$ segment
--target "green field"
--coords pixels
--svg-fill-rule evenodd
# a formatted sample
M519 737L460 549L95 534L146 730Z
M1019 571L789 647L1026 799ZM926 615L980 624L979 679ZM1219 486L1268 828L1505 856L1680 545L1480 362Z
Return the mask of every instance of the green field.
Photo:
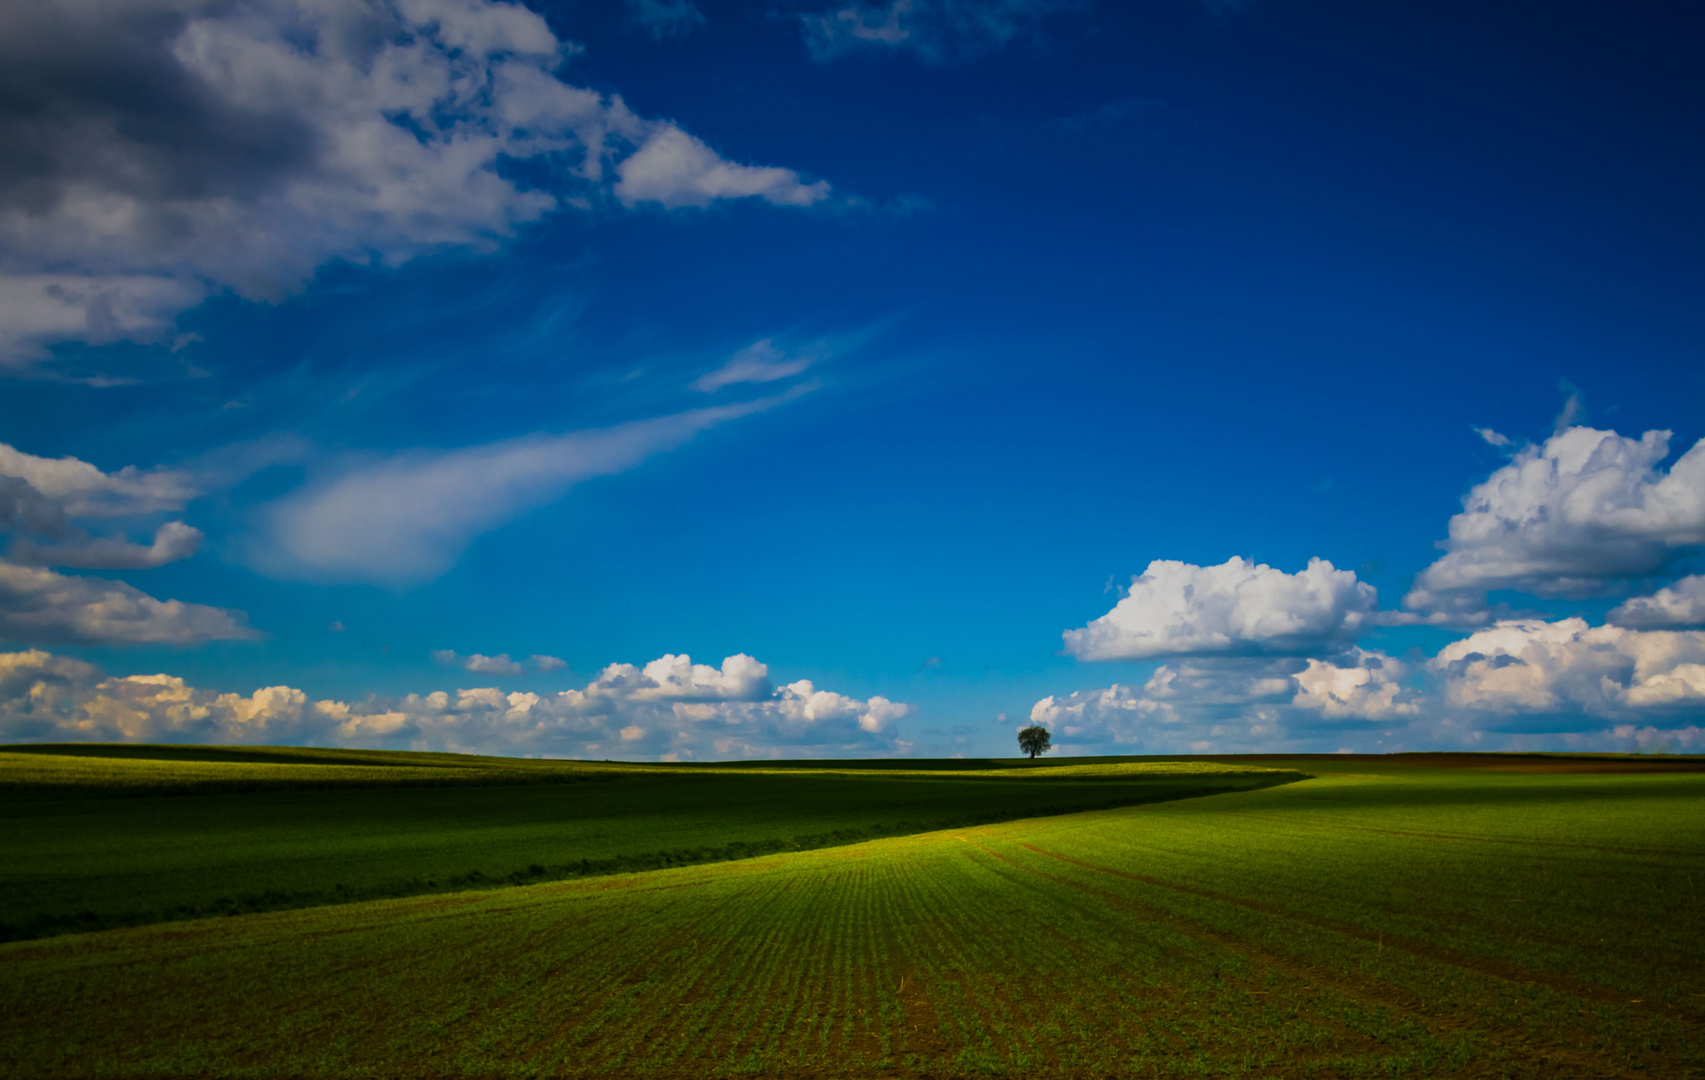
M1247 766L1112 762L1060 764L961 762L814 765L662 766L335 750L84 745L0 748L0 941L190 918L552 880L800 850L947 827L1162 800L1294 780L1299 773Z
M1134 1076L1692 1076L1705 1074L1705 930L1697 888L1705 883L1705 776L1698 761L1402 757L1284 761L1316 778L1256 790L964 827L822 849L635 873L115 930L0 945L0 1070L12 1075L177 1075ZM799 783L844 781L848 772L804 770ZM876 777L880 783L953 783L952 776ZM215 796L109 796L117 804ZM1056 783L1038 769L1007 785Z

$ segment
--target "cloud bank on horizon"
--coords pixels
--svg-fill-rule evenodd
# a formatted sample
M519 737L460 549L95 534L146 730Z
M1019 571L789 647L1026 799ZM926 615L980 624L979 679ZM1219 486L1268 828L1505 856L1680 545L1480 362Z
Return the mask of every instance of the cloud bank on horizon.
M108 678L88 662L34 650L0 654L0 741L125 741L295 744L575 757L651 757L674 760L904 752L897 724L911 708L878 695L864 700L817 688L808 679L774 687L767 666L744 654L727 657L719 667L692 663L687 655L666 655L642 666L612 663L582 689L545 694L500 691L492 686L359 701L314 700L287 685L262 688L249 695L204 691L166 674ZM479 674L508 674L513 663L504 658L473 656L463 666Z
M1531 745L1544 739L1566 747L1705 747L1705 629L1705 592L1705 577L1689 575L1648 595L1628 598L1596 628L1582 618L1500 617L1487 603L1488 592L1503 590L1545 598L1624 594L1705 551L1705 439L1662 470L1671 433L1652 430L1636 441L1605 430L1569 425L1538 445L1524 447L1463 499L1464 511L1450 520L1444 555L1419 574L1400 611L1379 612L1375 588L1317 558L1295 575L1239 558L1212 568L1156 559L1108 614L1063 635L1067 651L1081 660L1166 660L1145 683L1042 698L1028 719L1059 730L1062 744L1109 745L1178 752L1252 750L1336 738L1402 749ZM1367 629L1419 623L1475 628L1428 659L1407 661L1353 644Z
M1572 426L1525 448L1467 495L1439 560L1422 572L1405 603L1443 579L1460 584L1448 607L1452 621L1472 631L1431 656L1399 658L1356 643L1379 626L1414 624L1414 612L1380 610L1375 588L1320 558L1293 574L1238 557L1209 567L1155 559L1107 614L1062 636L1068 652L1082 661L1165 661L1142 683L1047 697L1033 705L1028 720L1055 728L1063 747L1177 752L1240 751L1372 740L1386 748L1500 747L1545 741L1569 747L1705 745L1705 603L1705 578L1693 574L1614 607L1605 623L1491 612L1485 593L1519 583L1539 597L1613 589L1700 552L1700 443L1663 471L1664 431L1632 440L1612 432ZM774 690L763 665L742 654L713 669L670 655L643 667L613 664L583 690L543 696L478 688L356 703L313 702L289 687L266 688L249 698L201 692L166 674L107 680L88 664L38 651L10 655L4 737L334 741L341 744L517 752L707 755L902 750L892 724L911 708L878 696L862 702L799 682ZM49 643L191 642L250 636L241 614L151 598L127 585L0 562L0 634ZM8 524L30 553L29 532L63 533L77 514L113 518L176 511L199 492L190 474L163 469L106 474L75 461L47 461L5 448ZM435 663L496 679L561 670L563 660L435 651ZM374 509L352 521L371 522L410 485L386 483L349 503ZM78 540L78 551L109 551L120 564L142 547L107 537ZM406 551L409 544L382 530L374 551ZM454 523L456 515L436 506L409 519ZM446 498L463 488L434 480L421 489ZM475 469L468 489L491 488L490 469ZM532 476L531 447L519 467L496 471Z

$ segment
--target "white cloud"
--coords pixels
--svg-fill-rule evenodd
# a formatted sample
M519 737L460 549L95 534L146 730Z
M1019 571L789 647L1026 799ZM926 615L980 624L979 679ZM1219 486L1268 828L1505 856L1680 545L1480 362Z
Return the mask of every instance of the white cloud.
M614 194L626 206L653 201L669 209L686 206L703 207L716 200L757 197L779 206L808 206L827 198L831 190L827 182L804 183L796 171L784 168L747 166L727 161L699 139L671 124L652 125L634 152L619 163Z
M1646 597L1636 597L1625 601L1607 614L1607 621L1618 626L1647 629L1668 628L1705 625L1705 575L1690 575Z
M289 577L402 584L431 579L450 567L470 539L554 498L581 480L621 472L722 422L766 409L792 397L782 395L737 405L701 409L602 429L555 436L534 435L459 450L406 452L356 467L269 505L260 517L265 534L252 548L251 561L268 572Z
M1447 705L1502 716L1575 714L1590 720L1634 718L1639 715L1681 710L1695 716L1705 713L1705 631L1641 631L1612 626L1591 627L1581 618L1553 621L1505 620L1444 647L1429 665L1440 678Z
M494 656L488 656L478 653L467 656L460 656L452 650L434 650L431 655L436 663L446 666L454 666L473 673L511 676L520 675L524 670L522 664L512 660L507 653Z
M1281 720L1297 688L1292 676L1301 665L1299 661L1240 658L1183 661L1161 665L1143 686L1116 684L1107 688L1044 698L1033 705L1028 722L1048 726L1062 746L1114 746L1125 752L1165 753L1230 752L1268 747L1284 737Z
M705 17L691 0L625 0L628 25L644 29L658 39L684 36L705 25Z
M746 383L765 383L784 379L803 372L821 356L821 349L813 350L791 358L766 337L738 351L721 367L700 377L692 383L692 388L700 392L711 393L730 385Z
M548 673L564 670L569 666L566 660L550 655L535 654L530 657L528 662L539 672Z
M247 696L200 690L168 674L105 679L90 665L35 651L0 655L0 740L152 740L230 743L300 743L520 754L546 753L593 757L725 758L795 752L841 753L902 750L896 724L911 708L879 696L861 700L818 689L805 679L775 689L764 665L743 654L727 658L719 668L693 664L687 656L664 656L642 667L613 664L583 689L545 695L481 688L370 699L364 702L314 701L292 687L269 687Z
M200 531L181 522L168 522L157 529L151 545L137 545L116 537L84 538L61 543L41 545L27 539L14 542L11 558L18 563L45 566L63 566L96 569L141 569L152 568L191 557L199 550L203 535Z
M1062 744L1148 753L1225 753L1283 749L1317 751L1340 746L1347 735L1369 744L1368 749L1394 749L1428 736L1408 729L1426 714L1427 698L1402 682L1407 673L1402 663L1380 653L1351 648L1330 660L1256 657L1193 659L1163 663L1142 686L1121 685L1040 699L1031 710L1030 722L1048 725Z
M954 57L967 57L1005 45L1016 38L1036 35L1045 17L1084 6L1074 0L892 0L885 5L856 2L800 16L803 35L812 58L822 63L860 50L907 50L930 64Z
M1343 664L1309 658L1307 669L1293 675L1298 688L1292 703L1301 708L1311 709L1330 719L1358 719L1381 720L1418 717L1426 703L1419 692L1404 684L1408 670L1401 662L1381 653L1356 648L1333 660L1349 662Z
M183 471L127 467L111 474L75 458L43 459L0 443L0 534L10 534L9 557L0 559L0 640L40 643L111 644L158 643L184 644L255 637L242 613L172 600L161 601L121 581L59 575L41 567L68 566L92 569L148 569L187 558L198 551L203 533L178 520L155 527L152 544L135 544L120 535L91 536L75 519L145 518L176 510L201 493L196 483Z
M1174 655L1297 654L1315 652L1353 640L1373 618L1378 601L1373 587L1357 581L1354 572L1337 570L1326 560L1311 559L1306 569L1293 575L1236 556L1222 565L1207 567L1167 560L1152 560L1144 574L1135 578L1127 594L1108 614L1063 635L1067 651L1081 660L1143 659Z
M0 477L15 477L26 481L31 487L59 505L67 515L75 517L122 517L177 511L202 493L196 478L181 470L162 468L143 470L131 465L111 474L74 457L44 458L22 452L9 445L0 442Z
M828 196L827 183L804 184L793 171L726 162L671 122L636 117L619 97L569 85L556 72L576 48L557 39L540 16L519 5L481 0L257 0L235 5L186 0L50 0L0 7L0 90L0 142L9 152L0 180L0 364L39 360L53 342L169 339L174 317L219 290L272 301L302 286L322 264L338 259L392 265L444 248L489 248L524 224L566 205L589 207L608 197L613 164L622 201L702 206L718 198L760 197L779 205L807 205ZM500 176L503 160L539 161L552 178L549 192ZM658 20L669 11L690 21L691 4L635 0Z
M1432 659L1414 667L1377 651L1352 648L1328 658L1202 658L1165 663L1141 686L1121 685L1040 699L1032 709L1031 721L1050 725L1061 745L1152 753L1277 751L1322 752L1351 743L1362 752L1445 748L1619 750L1634 748L1705 746L1705 631L1644 631L1590 626L1581 618L1555 621L1505 620L1445 647Z
M1483 428L1477 427L1472 430L1487 443L1493 446L1502 447L1510 445L1511 441L1508 437L1490 428Z
M1141 687L1120 685L1039 700L1031 718L1056 727L1064 744L1186 752L1262 749L1321 750L1351 742L1363 750L1432 748L1587 749L1705 745L1705 630L1674 629L1705 624L1705 575L1693 575L1612 609L1607 626L1591 627L1583 618L1494 620L1485 593L1500 587L1549 596L1603 595L1675 566L1705 548L1705 440L1663 471L1670 433L1657 431L1636 440L1568 424L1567 408L1556 433L1541 446L1526 446L1464 499L1464 511L1451 520L1447 554L1419 576L1402 612L1379 612L1373 588L1319 560L1295 576L1236 558L1217 568L1156 560L1109 614L1065 636L1068 651L1081 659L1194 658L1166 662ZM1352 644L1364 632L1383 625L1464 625L1482 628L1442 648L1431 660L1409 663ZM1480 434L1496 446L1509 441L1486 429Z
M98 578L72 577L0 561L0 640L91 645L132 644L193 644L213 640L249 639L255 637L241 612L154 598L129 585Z
M155 342L168 334L177 315L203 301L213 289L207 282L121 273L0 273L0 368L41 356L43 343L74 340L100 345L123 341ZM13 258L12 264L30 265Z
M1486 592L1507 588L1546 597L1601 595L1624 587L1632 580L1659 573L1689 551L1705 545L1705 440L1698 443L1664 472L1657 465L1668 453L1669 431L1649 431L1639 441L1591 428L1572 427L1559 431L1541 446L1527 447L1464 497L1464 511L1451 519L1445 555L1420 574L1403 604L1412 611L1448 614L1469 623L1486 618Z

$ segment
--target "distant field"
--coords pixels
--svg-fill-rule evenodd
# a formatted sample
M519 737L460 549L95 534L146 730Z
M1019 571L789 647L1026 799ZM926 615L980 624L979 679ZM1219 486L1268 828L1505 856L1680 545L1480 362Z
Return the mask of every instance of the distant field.
M1300 773L1249 766L1160 763L891 762L877 769L822 763L783 769L767 765L663 766L312 749L79 745L0 747L0 940L235 913L451 891L501 883L527 883L800 850L953 826L1155 801L1295 780Z
M438 1075L839 1076L1692 1077L1705 1071L1705 773L1644 771L1639 760L1480 759L1296 761L1319 778L1255 791L950 830L794 854L484 892L425 896L0 945L0 1071L12 1075Z

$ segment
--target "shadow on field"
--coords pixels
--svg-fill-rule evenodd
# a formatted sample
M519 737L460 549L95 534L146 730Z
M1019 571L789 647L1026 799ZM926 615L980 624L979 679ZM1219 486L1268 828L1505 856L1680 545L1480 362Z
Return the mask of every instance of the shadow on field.
M65 839L42 854L65 875L66 851L87 846L88 856L52 890L30 880L28 859L0 873L0 942L169 922L606 876L806 851L929 832L1240 792L1301 779L1303 773L1274 773L1181 780L1016 782L1002 779L881 780L790 776L746 777L700 773L595 785L577 784L425 789L416 787L73 800L61 793L27 802L13 795L13 810L32 809L41 828L58 828ZM124 870L102 865L100 853L121 833L143 858ZM520 828L522 841L495 848L491 838ZM369 846L353 851L346 846L350 835L369 835ZM145 872L155 851L168 869Z

